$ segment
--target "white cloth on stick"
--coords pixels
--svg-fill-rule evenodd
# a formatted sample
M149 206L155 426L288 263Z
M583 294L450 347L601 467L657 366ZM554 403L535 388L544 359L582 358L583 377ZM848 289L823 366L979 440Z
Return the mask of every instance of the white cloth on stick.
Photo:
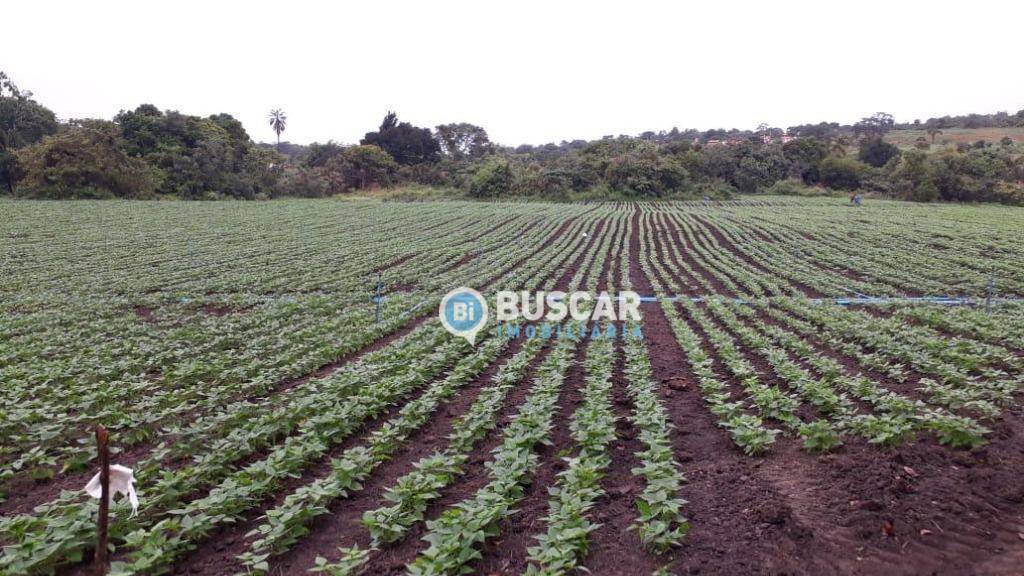
M118 465L111 465L109 472L109 487L111 499L114 495L122 494L127 496L132 507L132 516L136 515L138 510L139 502L134 486L134 479L133 470L124 466ZM88 483L85 487L85 491L91 496L98 499L102 497L101 473L97 473Z

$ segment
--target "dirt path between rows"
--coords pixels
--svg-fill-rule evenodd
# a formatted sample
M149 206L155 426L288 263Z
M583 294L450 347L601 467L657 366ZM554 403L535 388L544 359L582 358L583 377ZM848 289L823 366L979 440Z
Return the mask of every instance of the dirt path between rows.
M705 407L682 353L657 303L643 304L645 334L656 378L663 383L687 382L682 392L666 385L661 392L677 428L675 446L688 480L683 489L692 528L670 569L673 573L730 574L763 573L814 574L1020 574L1024 557L1024 435L1021 407L1009 410L992 425L991 444L973 451L951 450L927 438L889 450L852 438L837 453L819 456L806 453L797 442L783 439L763 459L740 455ZM651 287L639 265L640 241L634 229L630 274L636 287L649 293Z

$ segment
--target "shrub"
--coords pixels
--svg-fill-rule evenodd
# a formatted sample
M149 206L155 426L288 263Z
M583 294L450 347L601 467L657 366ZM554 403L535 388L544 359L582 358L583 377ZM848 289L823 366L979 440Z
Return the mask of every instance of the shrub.
M14 186L24 175L24 171L14 152L0 147L0 186L2 186L1 192L14 193Z
M346 148L341 155L328 163L328 165L339 163L344 183L343 190L386 187L391 185L398 166L392 157L382 149L373 145L360 145Z
M663 197L679 194L685 190L689 179L689 174L679 161L674 156L661 156L651 149L639 152L631 152L614 157L606 168L605 179L612 190L626 196Z
M852 159L831 156L822 161L820 168L821 181L826 187L839 190L853 190L860 187L861 179L865 171L865 166L861 163Z
M899 156L900 152L899 148L879 138L869 138L861 141L858 153L858 159L871 166L878 167L884 166L891 160Z
M148 198L153 196L156 180L154 173L143 160L127 156L119 145L120 133L118 126L110 122L89 120L74 122L59 134L44 138L41 142L18 151L18 160L24 171L24 178L19 185L18 193L29 197L56 199L79 198Z
M496 158L491 158L480 167L470 180L469 191L470 195L477 198L494 198L508 194L512 189L514 181L513 173L510 165L507 160Z

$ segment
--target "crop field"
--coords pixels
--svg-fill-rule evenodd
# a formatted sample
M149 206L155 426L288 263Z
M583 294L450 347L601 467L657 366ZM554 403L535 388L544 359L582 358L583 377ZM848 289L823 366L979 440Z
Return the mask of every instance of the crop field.
M1024 142L1024 127L1010 127L996 128L947 128L942 130L941 134L936 134L934 144L938 146L944 143L957 144L973 144L981 140L991 144L998 144L1002 138L1009 137L1012 141L1017 143ZM930 143L932 139L931 135L924 129L915 130L894 130L887 133L885 137L886 141L906 149L913 148L918 138L923 137Z
M140 501L136 515L123 497L111 505L112 574L575 574L933 573L1016 574L1024 564L1024 417L1019 401L1024 368L1024 209L869 202L857 209L844 200L761 198L718 203L575 204L297 200L250 203L106 202L0 202L0 574L87 574L96 538L97 502L81 490L96 471L93 425L110 429L114 463L133 468ZM640 337L586 338L524 338L486 330L473 345L446 332L437 316L442 296L460 285L491 295L497 290L634 291L642 295ZM383 285L379 319L373 300L379 273ZM959 298L957 307L929 302L932 297Z

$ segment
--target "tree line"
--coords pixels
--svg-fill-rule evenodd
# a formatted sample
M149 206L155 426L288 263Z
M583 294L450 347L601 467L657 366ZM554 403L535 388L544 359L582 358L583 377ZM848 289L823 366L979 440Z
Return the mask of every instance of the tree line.
M940 129L985 118L1004 127L1024 125L1024 113L964 116L898 125L890 114L877 113L849 126L826 122L781 128L762 125L753 130L673 130L533 146L506 147L491 142L485 129L468 123L449 123L430 128L414 126L390 112L354 146L331 142L300 145L280 141L288 123L284 110L272 110L267 120L277 136L276 144L255 143L238 120L227 114L197 117L145 104L106 120L90 119L59 122L54 114L0 71L0 189L10 195L33 198L96 198L263 199L283 196L324 197L353 191L419 184L474 198L528 197L571 200L576 199L727 198L739 193L804 194L862 191L908 200L990 201L1024 205L1024 156L1021 145L1009 139L956 146L934 145ZM931 141L921 136L913 149L903 150L885 140L890 130L926 128Z

